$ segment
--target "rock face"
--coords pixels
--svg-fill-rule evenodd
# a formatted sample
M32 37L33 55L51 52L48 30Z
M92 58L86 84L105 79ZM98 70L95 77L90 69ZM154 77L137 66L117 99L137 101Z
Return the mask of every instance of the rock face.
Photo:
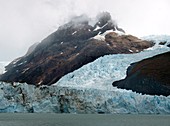
M50 35L46 38L31 51L32 52L10 63L6 68L7 72L0 77L0 80L10 82L25 82L29 84L43 85L50 85L56 82L63 76L70 72L75 70L90 62L91 62L100 57L108 54L127 53L135 53L143 50L154 45L152 42L144 41L130 35L120 35L114 32L118 30L123 33L124 31L123 29L119 28L111 18L110 14L106 12L101 14L102 15L97 16L98 21L96 22L94 26L90 25L88 18L84 18L84 16L77 17L73 19L68 23L58 28L58 30Z
M140 93L154 95L162 95L166 96L170 95L170 66L170 52L166 52L168 53L164 53L141 61L133 64L128 68L127 72L127 76L124 80L118 81L113 83L113 86L117 86L119 88L129 89Z

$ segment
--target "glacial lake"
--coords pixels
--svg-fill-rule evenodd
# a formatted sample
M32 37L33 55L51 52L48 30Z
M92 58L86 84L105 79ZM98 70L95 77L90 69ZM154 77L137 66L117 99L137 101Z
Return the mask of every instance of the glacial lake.
M1 113L0 116L0 126L170 126L170 115L151 115L123 114L61 114L41 113L37 114L27 113Z

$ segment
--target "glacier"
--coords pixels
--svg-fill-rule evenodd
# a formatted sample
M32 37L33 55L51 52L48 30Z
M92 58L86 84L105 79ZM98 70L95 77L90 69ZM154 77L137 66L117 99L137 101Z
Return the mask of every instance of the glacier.
M123 79L126 77L126 71L130 64L136 62L165 52L170 51L170 48L165 45L159 45L159 42L162 42L167 41L167 44L170 43L170 36L162 35L164 36L156 36L152 35L152 36L143 37L142 39L152 41L156 44L152 47L147 49L139 53L129 54L119 54L107 55L99 58L93 62L88 64L73 72L66 75L59 80L55 85L66 87L85 88L87 88L92 89L90 88L105 90L118 90L112 87L112 82Z
M169 51L170 49L166 46L170 41L170 36L163 35L165 36L151 36L143 37L142 39L150 40L156 43L154 47L145 50L139 53L133 54L120 54L108 55L101 57L94 61L62 77L58 82L51 86L43 86L37 87L33 85L29 85L25 83L22 84L18 83L11 83L0 82L0 112L20 112L49 113L47 112L54 113L104 113L109 114L116 113L147 114L170 114L170 97L160 96L143 95L129 90L119 89L112 86L112 82L125 78L126 74L126 69L130 64L155 55ZM160 45L158 44L163 41L167 41L166 45Z
M47 86L35 87L34 85L22 84L17 83L15 86L4 82L0 82L0 112L21 113L76 113L80 114L85 113L91 114L95 113L104 114L102 113L108 114L119 113L142 114L170 114L170 96L167 97L163 96L156 96L142 95L131 91L123 90L106 91L98 89L90 89L82 88L84 89L73 88L69 88L58 86Z

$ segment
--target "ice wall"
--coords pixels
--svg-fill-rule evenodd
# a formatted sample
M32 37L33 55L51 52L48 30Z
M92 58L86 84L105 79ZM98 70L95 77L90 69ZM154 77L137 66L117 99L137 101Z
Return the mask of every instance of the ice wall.
M136 114L141 113L152 114L150 113L159 114L170 114L170 97L158 96L141 95L130 91L123 90L107 91L96 89L82 89L68 88L57 86L48 86L36 87L32 85L22 84L18 84L14 86L10 84L0 82L0 112L33 112L37 113L41 112L46 113L46 112L57 113L110 113L131 113Z

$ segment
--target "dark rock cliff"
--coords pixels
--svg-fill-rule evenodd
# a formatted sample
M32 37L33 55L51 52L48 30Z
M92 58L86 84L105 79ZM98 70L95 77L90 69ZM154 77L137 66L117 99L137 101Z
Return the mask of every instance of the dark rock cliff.
M118 88L129 89L143 94L158 95L162 95L166 96L170 95L170 56L170 52L166 52L168 53L161 54L141 61L133 64L128 68L127 72L127 76L125 79L115 82L113 82L113 86L117 86Z

